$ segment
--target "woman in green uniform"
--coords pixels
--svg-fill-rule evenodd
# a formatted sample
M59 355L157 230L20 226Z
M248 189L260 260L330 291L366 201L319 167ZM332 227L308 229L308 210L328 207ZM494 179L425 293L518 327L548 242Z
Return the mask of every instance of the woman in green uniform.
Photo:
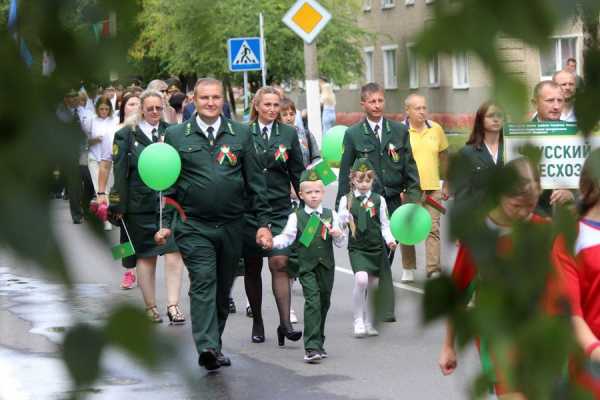
M148 314L152 321L160 323L162 319L156 305L155 280L157 256L165 255L167 302L166 314L172 324L183 324L186 318L179 308L179 304L183 263L179 252L172 237L164 246L157 246L154 241L154 235L159 229L158 207L159 203L158 193L146 186L139 176L137 163L140 155L145 148L155 142L161 141L168 124L161 120L164 108L164 100L159 92L147 90L140 96L141 104L138 118L115 133L113 145L113 163L115 183L110 195L110 209L117 219L122 218L125 224L135 250L136 264L138 279Z
M305 168L297 133L293 128L280 122L280 95L274 87L265 86L257 91L253 103L250 129L255 148L268 186L267 197L272 210L271 227L273 235L279 234L283 229L291 212L290 190L292 186L298 193L300 177ZM290 322L290 288L287 267L289 249L285 249L265 251L257 246L255 240L257 228L256 216L246 212L246 225L244 238L245 288L253 315L252 342L262 343L265 339L261 308L262 298L262 286L261 273L263 257L267 257L272 279L272 286L279 314L280 324L277 330L279 336L284 336L293 341L301 339L301 331L294 331Z

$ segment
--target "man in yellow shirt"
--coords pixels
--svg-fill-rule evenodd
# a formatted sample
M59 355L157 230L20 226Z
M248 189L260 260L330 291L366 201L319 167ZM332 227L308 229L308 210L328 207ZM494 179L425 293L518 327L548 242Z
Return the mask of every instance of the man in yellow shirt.
M448 164L448 142L444 131L440 125L435 122L427 120L427 105L425 97L417 94L410 94L405 101L405 108L407 117L405 123L409 129L410 140L413 156L416 162L420 180L421 189L425 198L429 197L438 203L448 198L448 193L446 181L441 186L440 181L440 171L445 178ZM432 229L426 241L426 258L427 278L440 276L440 211L426 202L425 206L432 218ZM402 282L413 282L416 263L415 246L401 246L403 266Z

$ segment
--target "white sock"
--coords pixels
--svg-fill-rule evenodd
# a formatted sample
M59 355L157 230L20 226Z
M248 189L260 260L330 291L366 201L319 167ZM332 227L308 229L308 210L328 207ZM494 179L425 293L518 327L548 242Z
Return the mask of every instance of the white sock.
M358 320L363 321L364 319L366 298L366 293L369 280L367 272L360 271L355 274L354 286L353 291L353 314L355 323Z
M374 317L375 309L374 311L375 301L374 296L378 286L379 282L379 278L371 275L368 275L368 287L366 301L366 309L365 313L366 315L366 319L365 324L372 326L374 325Z

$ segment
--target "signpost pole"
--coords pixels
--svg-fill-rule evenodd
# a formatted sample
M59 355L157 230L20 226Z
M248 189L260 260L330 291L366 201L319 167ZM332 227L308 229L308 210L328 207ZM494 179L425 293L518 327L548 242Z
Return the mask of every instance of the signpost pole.
M248 72L246 71L243 72L244 90L244 113L246 113L248 109L248 105L249 101L248 97L249 93L248 82Z
M260 58L261 56L262 70L262 86L266 86L267 69L266 62L266 49L264 35L264 20L263 15L261 12L259 15L260 41L261 39L261 53Z
M314 135L318 143L321 143L322 139L322 128L320 102L319 77L317 57L317 49L316 44L314 41L310 44L304 43L305 80L306 92L306 99L309 131Z

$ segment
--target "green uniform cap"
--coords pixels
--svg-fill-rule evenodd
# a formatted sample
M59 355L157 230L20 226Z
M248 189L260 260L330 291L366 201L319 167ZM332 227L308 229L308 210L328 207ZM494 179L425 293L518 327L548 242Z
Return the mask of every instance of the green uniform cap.
M352 166L351 170L357 172L366 172L370 171L374 169L370 161L366 158L360 158L355 160L354 164Z
M321 178L317 172L313 169L308 169L304 171L303 171L301 175L300 182L313 181L317 181L321 180Z

